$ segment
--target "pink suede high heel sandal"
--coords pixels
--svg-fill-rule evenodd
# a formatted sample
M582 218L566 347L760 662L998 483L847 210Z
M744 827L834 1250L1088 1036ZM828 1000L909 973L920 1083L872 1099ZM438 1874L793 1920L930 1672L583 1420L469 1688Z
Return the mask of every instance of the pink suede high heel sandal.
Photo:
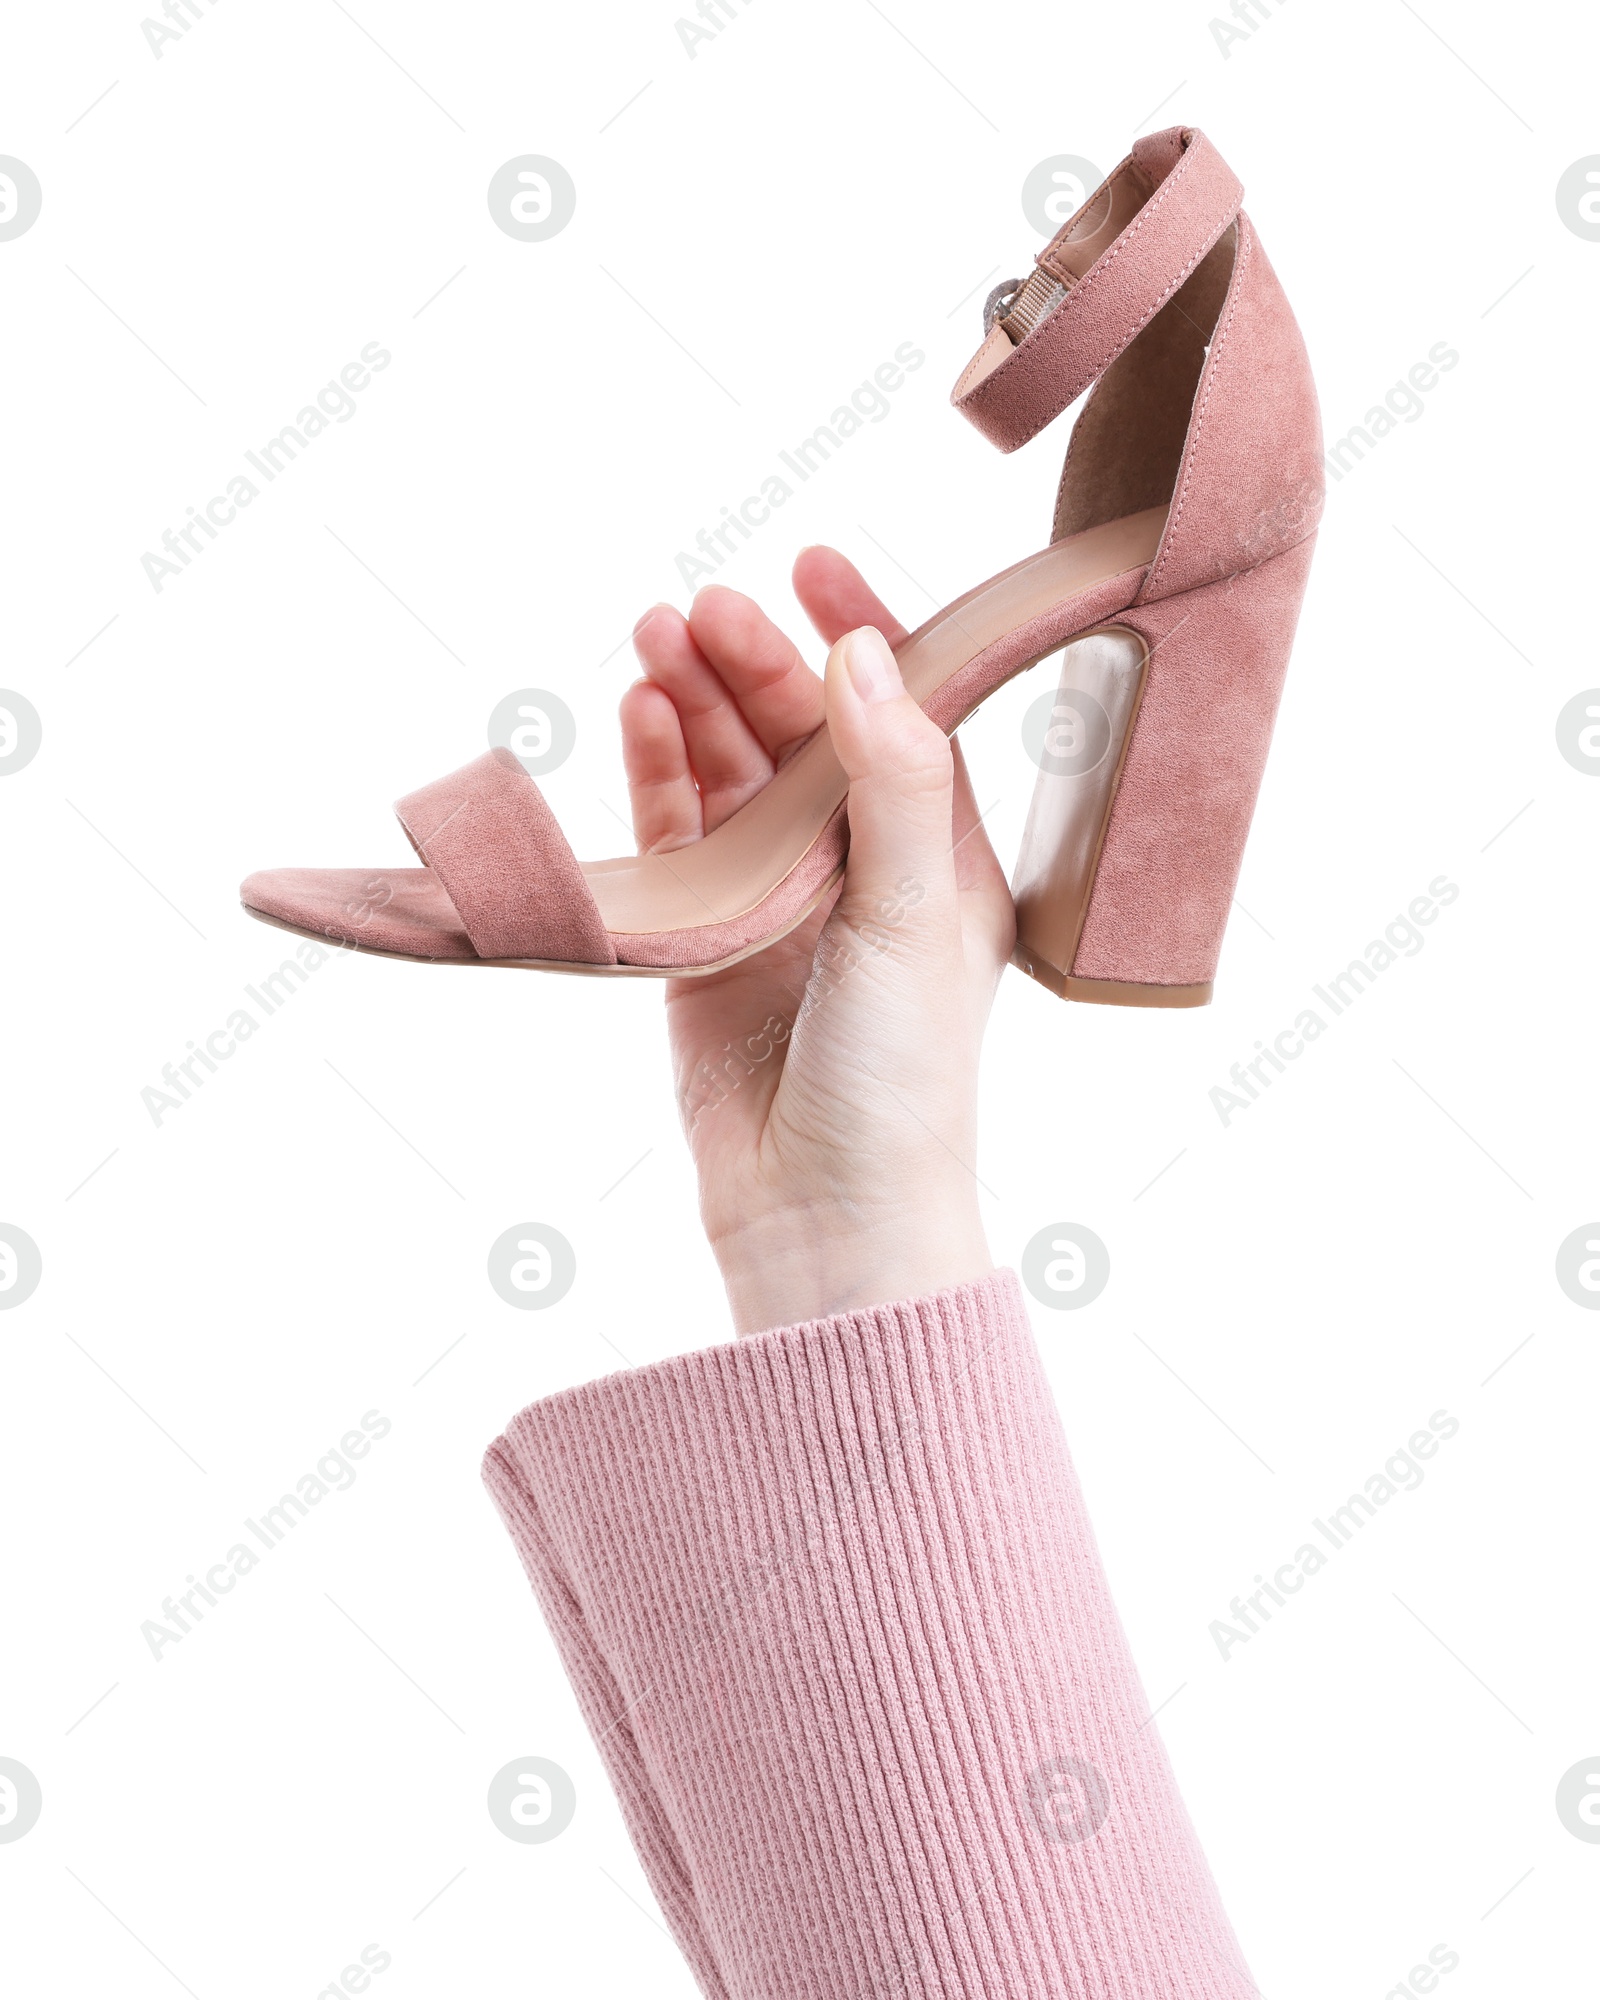
M948 733L1009 678L1065 647L1061 678L1013 886L1020 924L1014 963L1063 998L1164 1007L1207 1002L1268 746L1323 500L1322 445L1314 387L1298 325L1241 205L1241 185L1199 130L1175 128L1144 138L1040 254L1033 273L990 296L984 341L952 392L954 405L1004 452L1020 447L1097 382L1072 431L1049 545L957 599L902 641L897 654L907 688ZM776 941L826 898L840 880L847 846L846 782L823 727L783 763L764 789L702 841L670 852L579 864L535 785L509 750L497 749L400 801L397 811L422 868L269 870L249 877L240 894L252 915L321 940L418 961L622 975L687 975L715 971Z

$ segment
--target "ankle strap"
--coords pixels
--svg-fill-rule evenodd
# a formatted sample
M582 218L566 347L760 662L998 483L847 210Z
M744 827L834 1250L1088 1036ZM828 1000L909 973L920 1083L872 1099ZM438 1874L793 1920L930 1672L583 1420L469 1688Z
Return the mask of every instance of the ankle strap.
M1089 387L1152 319L1222 235L1239 211L1243 186L1198 129L1176 127L1145 137L1039 254L1028 280L990 297L986 339L956 384L951 401L1000 451L1011 452L1034 436Z

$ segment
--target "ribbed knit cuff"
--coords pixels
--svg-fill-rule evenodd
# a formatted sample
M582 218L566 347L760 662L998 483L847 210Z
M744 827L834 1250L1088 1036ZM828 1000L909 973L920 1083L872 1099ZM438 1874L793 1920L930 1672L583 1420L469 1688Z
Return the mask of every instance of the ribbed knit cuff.
M749 1337L561 1393L524 1409L486 1454L485 1475L550 1622L659 1900L706 1993L720 2000L1239 2000L1255 1995L1177 1792L1115 1613L1014 1275L1002 1272L954 1291Z

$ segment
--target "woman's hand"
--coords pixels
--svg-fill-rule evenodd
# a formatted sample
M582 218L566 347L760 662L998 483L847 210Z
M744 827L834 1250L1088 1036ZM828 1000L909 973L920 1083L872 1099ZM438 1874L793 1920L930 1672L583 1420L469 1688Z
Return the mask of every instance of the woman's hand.
M1014 944L1014 912L1006 882L980 824L960 756L905 692L890 649L905 633L842 555L816 547L795 563L795 592L831 651L821 680L753 601L720 586L701 591L688 617L659 605L637 623L633 642L646 675L625 693L620 713L637 845L666 852L703 837L764 786L781 760L825 719L849 782L850 853L838 899L773 946L717 974L669 982L669 1026L681 1108L698 1174L702 1217L727 1286L738 1332L750 1332L936 1290L983 1276L992 1268L975 1197L975 1112L979 1046L999 975Z

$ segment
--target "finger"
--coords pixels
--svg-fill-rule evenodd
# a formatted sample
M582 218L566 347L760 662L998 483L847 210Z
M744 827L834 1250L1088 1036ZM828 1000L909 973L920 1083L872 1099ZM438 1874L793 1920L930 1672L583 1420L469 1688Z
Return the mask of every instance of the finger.
M1000 975L1016 943L1016 915L1010 887L982 823L959 742L952 742L954 769L953 854L968 972L978 1001L977 1018L982 1018Z
M908 933L950 944L955 942L957 913L955 864L952 853L953 759L947 738L906 692L891 649L875 628L865 627L846 635L830 652L826 680L829 729L833 745L849 779L850 850L844 887L845 900L868 915L882 905L916 913Z
M850 561L838 551L819 545L802 550L793 567L793 583L796 595L818 633L830 647L847 632L862 626L873 626L895 647L908 634Z
M737 703L697 643L688 622L671 606L659 606L646 614L634 631L634 649L650 680L667 693L677 711L690 768L703 800L705 831L711 830L763 787L772 774L773 761L745 720Z
M712 585L697 593L688 618L693 638L722 681L774 764L818 727L825 717L822 681L805 662L795 645L753 600L729 588Z
M668 693L648 680L639 680L626 691L619 706L624 758L636 844L641 852L670 850L700 839L703 831L703 802L694 781L678 713Z
M952 824L953 853L958 888L962 889L990 887L997 878L1004 883L1003 874L987 835L972 787L970 775L959 742L952 742L954 777Z

